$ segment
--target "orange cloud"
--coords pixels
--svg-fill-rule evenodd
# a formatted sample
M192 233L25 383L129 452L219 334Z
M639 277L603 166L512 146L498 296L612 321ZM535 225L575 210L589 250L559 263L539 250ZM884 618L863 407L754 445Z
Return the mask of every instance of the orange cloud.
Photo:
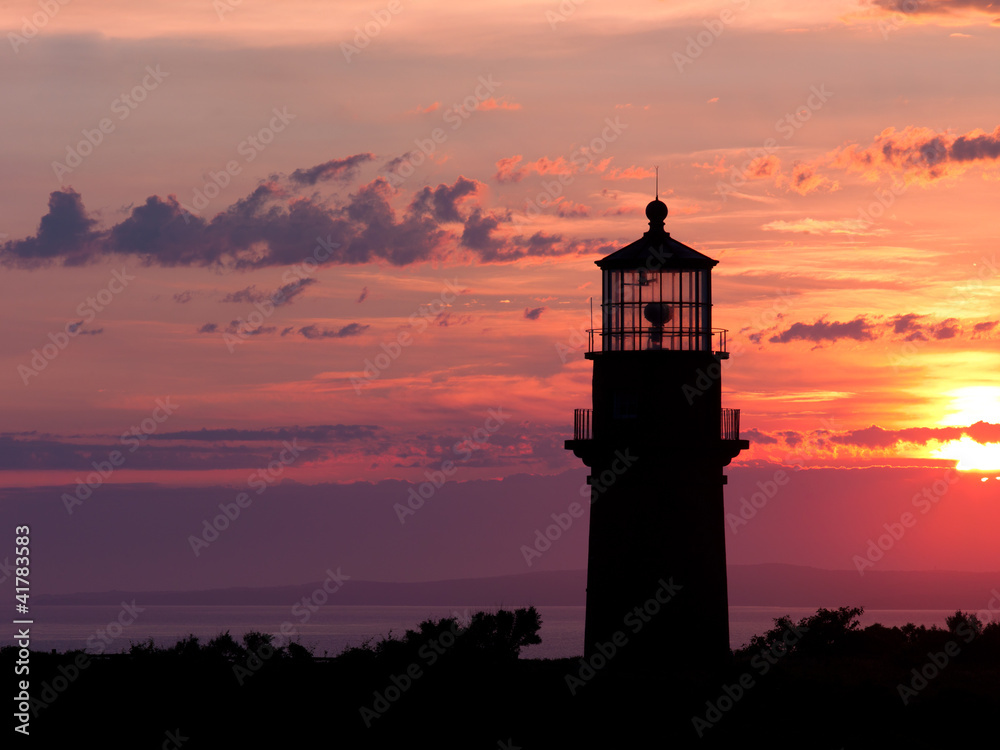
M546 157L542 157L527 166L542 175L548 174L565 175L572 174L577 171L577 165L571 163L564 157L560 157L554 160L549 159Z
M484 111L497 110L519 110L523 107L518 103L506 101L506 97L502 97L498 99L494 97L489 97L481 102L477 108Z
M935 131L927 127L909 126L900 131L891 127L881 131L867 147L856 143L846 144L813 161L796 163L789 174L781 174L779 159L773 155L761 156L745 164L739 175L744 181L774 176L776 185L804 195L818 191L835 191L841 188L838 181L823 173L832 170L862 174L868 181L876 181L887 175L904 184L928 184L946 177L957 177L974 166L995 168L982 174L987 178L1000 178L1000 125L991 133L977 128L962 135ZM693 164L718 175L728 172L723 158L717 156L714 164Z
M729 171L729 167L726 165L724 157L720 155L716 155L714 162L710 165L708 162L702 163L693 163L692 166L699 169L704 169L708 171L712 174L724 174Z
M839 189L839 183L831 180L827 177L818 173L814 165L800 163L794 165L790 177L780 176L777 184L785 184L792 190L802 195L821 190L832 192Z
M889 16L898 21L912 21L926 23L939 23L943 25L965 24L971 21L985 21L993 25L1000 25L1000 21L997 17L1000 11L995 0L870 0L869 5L879 17Z
M425 114L436 111L440 108L441 104L438 100L425 107L418 106L405 112L405 114Z
M655 173L654 169L633 166L622 168L613 168L601 178L605 180L646 179L653 177Z
M882 131L868 147L863 148L856 144L850 144L832 152L826 158L831 166L851 171L862 172L868 180L875 180L884 174L900 175L907 183L928 183L947 176L957 176L976 163L996 162L1000 157L1000 125L990 134L978 128L960 136L947 133L939 133L929 128L909 126L899 132L890 127Z
M518 182L526 175L532 172L541 175L570 175L579 172L579 164L572 162L563 156L553 160L543 156L532 162L527 162L521 165L523 155L515 155L507 158L502 158L496 162L497 172L494 177L499 182ZM588 163L588 171L604 171L610 161L610 159L599 162L596 166Z
M889 230L882 229L872 230L869 223L861 219L822 220L808 218L790 221L777 219L761 226L764 231L775 231L814 234L842 234L861 235L885 233Z
M777 175L780 171L780 159L773 155L769 155L756 158L748 165L746 172L746 177L750 179L760 179Z
M527 172L527 169L518 167L518 165L523 159L522 155L515 155L510 157L502 158L495 163L497 171L493 178L498 182L519 182Z
M592 209L586 205L572 202L568 200L560 199L557 205L557 213L559 217L566 218L570 218L587 217L591 215Z

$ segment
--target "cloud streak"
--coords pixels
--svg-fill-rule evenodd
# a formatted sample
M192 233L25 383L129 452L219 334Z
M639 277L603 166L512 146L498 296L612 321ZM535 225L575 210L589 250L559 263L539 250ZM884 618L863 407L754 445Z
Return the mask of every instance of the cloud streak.
M298 332L307 339L316 340L316 339L345 338L359 335L371 326L354 322L337 329L331 329L321 328L315 324L311 324L300 328Z
M963 336L966 332L958 318L949 318L937 321L926 321L927 316L913 313L892 316L886 320L879 317L860 315L849 321L828 321L825 316L811 323L795 322L782 330L780 325L774 328L749 334L748 339L759 344L768 333L775 332L766 339L772 344L784 344L796 341L808 341L818 344L846 339L862 342L874 340L885 336L901 338L906 341L946 340ZM1000 321L985 321L974 324L970 329L973 336L979 337L993 331Z
M871 0L871 6L885 13L891 14L900 13L913 17L926 17L931 16L947 19L988 15L995 24L1000 11L995 0Z
M334 159L308 169L297 169L290 174L290 179L294 182L307 185L314 185L318 182L332 180L346 183L352 181L357 175L362 165L375 159L375 155L371 153L362 153L339 159Z
M289 304L309 286L318 282L313 278L302 278L286 284L269 294L258 290L254 284L242 289L228 294L220 301L224 303L247 303L251 304L268 300L276 307L283 306Z
M843 459L853 456L863 456L870 461L873 452L887 457L914 447L926 447L932 444L944 444L968 438L982 445L1000 445L1000 424L980 421L967 426L911 427L896 429L887 429L874 424L864 428L848 430L819 429L808 431L786 430L768 432L752 429L742 431L754 444L765 446L763 450L777 456L783 451L790 451L786 458L794 462L809 458L823 461L835 457Z
M845 322L828 322L822 318L811 324L798 322L793 324L785 330L769 338L770 343L786 343L797 340L804 340L818 343L825 341L836 341L840 339L850 339L858 341L867 341L875 338L871 323L862 316L860 316L851 321Z

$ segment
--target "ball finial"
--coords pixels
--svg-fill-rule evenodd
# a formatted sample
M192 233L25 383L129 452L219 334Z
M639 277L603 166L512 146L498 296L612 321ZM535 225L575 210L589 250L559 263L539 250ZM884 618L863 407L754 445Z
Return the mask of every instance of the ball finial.
M668 214L668 209L665 203L664 203L657 198L650 202L645 209L645 213L650 224L650 229L662 229Z

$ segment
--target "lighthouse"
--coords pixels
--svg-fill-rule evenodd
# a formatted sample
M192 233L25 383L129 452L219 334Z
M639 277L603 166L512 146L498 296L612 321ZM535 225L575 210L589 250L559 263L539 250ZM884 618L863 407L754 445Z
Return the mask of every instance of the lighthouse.
M726 482L724 467L750 443L739 438L739 409L722 408L722 364L728 357L725 330L712 328L712 270L719 262L674 239L664 228L669 209L658 197L645 207L650 228L640 239L596 262L602 273L601 325L592 331L586 359L593 361L592 406L575 412L573 438L564 444L588 466L591 503L585 627L585 656L613 653L615 662L655 668L717 666L730 657L723 489Z

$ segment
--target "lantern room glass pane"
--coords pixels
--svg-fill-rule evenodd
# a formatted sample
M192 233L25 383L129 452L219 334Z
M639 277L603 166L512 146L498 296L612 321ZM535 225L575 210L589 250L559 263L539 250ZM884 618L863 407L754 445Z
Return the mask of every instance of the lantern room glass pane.
M608 269L603 272L602 335L604 351L633 351L662 349L680 351L711 351L710 279L708 269L676 270L650 270L640 269Z

